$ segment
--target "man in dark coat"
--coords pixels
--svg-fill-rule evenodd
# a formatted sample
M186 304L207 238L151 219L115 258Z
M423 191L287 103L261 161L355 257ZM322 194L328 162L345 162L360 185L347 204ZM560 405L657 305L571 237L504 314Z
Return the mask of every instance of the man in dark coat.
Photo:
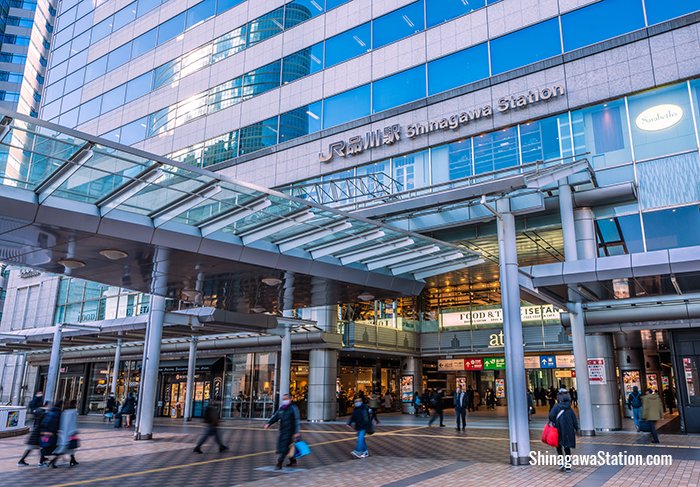
M204 417L207 427L206 431L202 436L194 449L194 452L199 454L203 453L201 447L211 435L212 435L219 446L219 452L223 452L229 448L222 443L218 430L219 416L218 401L211 401L205 410Z
M548 420L555 424L558 431L559 443L557 447L557 452L560 458L560 470L571 471L571 465L570 461L571 455L571 449L576 447L576 433L579 429L578 419L571 407L571 399L568 392L560 393L560 400L550 411Z
M54 406L50 408L48 412L44 415L40 424L40 437L41 455L42 459L40 466L46 467L49 464L45 462L46 457L52 454L57 445L60 422L63 406L63 401L57 401Z
M467 401L467 411L471 412L475 411L474 396L474 391L471 385L469 385L468 384L466 393Z
M278 470L282 468L283 463L289 452L292 443L300 437L300 414L297 406L292 403L291 398L288 394L283 394L282 401L280 407L274 415L273 415L265 426L265 430L269 428L275 423L280 422L279 434L276 452L278 456L276 467ZM290 458L288 466L294 466L296 463L296 458Z
M663 391L663 396L666 406L669 410L669 414L673 414L673 410L675 406L675 393L671 387L666 387Z
M41 407L36 407L32 409L34 418L32 428L29 437L26 442L27 446L24 453L18 462L18 466L28 466L26 459L30 452L35 449L40 449L41 429L41 423L46 411ZM45 462L45 457L40 453L40 464Z
M43 393L42 391L37 391L28 406L28 410L33 413L35 413L35 410L42 409L42 415L46 412L41 408L43 408L44 404Z
M429 421L428 425L431 426L439 416L440 423L440 427L445 427L444 423L443 400L444 395L442 389L440 389L430 398L430 407L433 408L433 413Z
M127 397L123 403L121 412L122 416L125 420L126 426L125 424L126 429L131 427L132 417L136 411L136 400L133 393L129 393Z
M456 431L465 431L466 423L466 413L468 405L468 397L467 392L463 392L461 386L458 386L453 399L456 417Z
M553 408L556 402L557 398L557 390L553 387L555 386L550 386L550 387L547 394L547 399L549 404L550 410Z

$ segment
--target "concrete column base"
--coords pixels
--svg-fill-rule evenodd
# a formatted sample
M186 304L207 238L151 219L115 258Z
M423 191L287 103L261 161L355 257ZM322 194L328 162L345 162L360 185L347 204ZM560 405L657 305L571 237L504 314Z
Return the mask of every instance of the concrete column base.
M510 461L511 465L516 466L530 465L530 458L528 457L510 457Z
M153 434L151 433L145 434L135 433L134 435L134 439L135 441L146 440L152 440L153 438Z
M322 350L311 350L309 353L309 377L307 411L307 418L309 422L318 422L331 421L336 419L337 411L336 388L338 352L335 350Z
M592 437L590 436L595 436L595 430L580 430L580 435L583 436Z

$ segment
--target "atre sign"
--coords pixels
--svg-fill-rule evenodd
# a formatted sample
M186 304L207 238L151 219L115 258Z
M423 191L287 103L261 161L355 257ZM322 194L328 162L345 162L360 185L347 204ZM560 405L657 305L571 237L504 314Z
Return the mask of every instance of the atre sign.
M393 145L404 139L410 140L417 137L440 131L454 131L465 125L484 119L492 117L494 112L503 113L510 111L524 108L530 105L564 96L564 88L561 84L552 86L530 91L526 94L512 95L500 98L495 106L487 105L476 107L441 118L419 123L413 123L405 127L397 124L366 132L362 135L356 135L346 140L341 140L330 143L327 152L319 154L319 161L324 162L330 162L336 156L346 158L383 145Z
M640 113L635 120L635 125L640 129L646 131L660 131L671 127L678 123L682 119L683 113L683 109L679 106L672 104L661 104L649 108Z

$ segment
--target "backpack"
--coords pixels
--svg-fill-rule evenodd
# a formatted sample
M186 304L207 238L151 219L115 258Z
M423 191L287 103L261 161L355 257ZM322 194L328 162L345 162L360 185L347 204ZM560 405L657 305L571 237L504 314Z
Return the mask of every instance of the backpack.
M642 407L641 393L636 394L632 393L630 395L630 404L632 408L638 408Z

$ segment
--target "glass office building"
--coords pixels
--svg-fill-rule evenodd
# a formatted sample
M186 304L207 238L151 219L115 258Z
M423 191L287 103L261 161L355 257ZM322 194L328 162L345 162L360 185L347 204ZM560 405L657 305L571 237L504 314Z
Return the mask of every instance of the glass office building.
M595 248L591 258L609 259L700 247L700 53L700 1L652 0L497 0L302 0L284 1L204 0L198 3L173 0L64 1L59 6L40 109L41 119L209 170L456 244L483 256L483 264L428 277L420 295L380 301L359 298L324 310L297 310L339 341L338 348L314 342L294 349L290 388L310 419L328 419L329 403L334 415L346 413L349 397L358 392L391 391L400 400L404 376L412 377L410 394L441 387L451 391L460 383L498 390L504 386L504 346L496 228L492 215L474 198L381 212L387 202L511 181L562 166L585 163L587 178L570 177L575 209L589 211ZM587 321L589 358L602 353L611 367L605 401L618 404L632 384L675 391L686 431L700 431L699 355L682 343L700 343L700 334L661 312L645 324L618 316ZM260 346L241 351L201 351L208 364L197 397L221 396L227 417L266 417L280 376L278 346ZM530 388L576 385L571 332L565 306L570 296L555 285L542 284L554 301L521 295L526 378ZM518 264L534 280L540 267L565 262L565 240L556 184L543 191L520 190L512 199L516 214ZM656 275L623 275L578 284L575 291L587 303L618 301L620 308L645 299L695 299L700 286L695 273L659 268ZM118 319L149 302L146 296L86 284L80 297L60 282L45 322L54 324L69 315L80 321ZM182 393L176 364L162 373L161 414L170 416ZM618 429L623 408L595 419L597 429ZM110 351L94 351L98 374L110 368ZM216 287L203 295L204 304L226 307ZM86 373L84 398L93 397L99 380ZM8 297L24 287L14 269ZM49 357L36 353L29 364L44 366ZM7 307L1 328L11 327Z

